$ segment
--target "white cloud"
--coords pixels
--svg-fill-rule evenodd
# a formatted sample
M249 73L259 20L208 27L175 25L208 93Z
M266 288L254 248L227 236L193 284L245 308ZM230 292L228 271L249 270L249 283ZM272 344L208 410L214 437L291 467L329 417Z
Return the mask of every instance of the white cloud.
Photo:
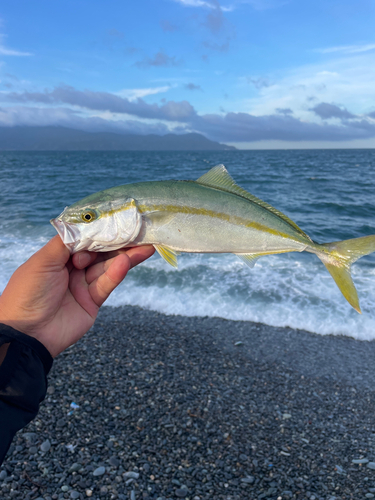
M206 0L174 0L174 1L186 6L191 7L201 7L213 9L218 9L219 7L221 11L226 12L230 12L236 9L239 5L244 4L248 4L256 10L263 10L280 7L290 2L290 0L234 0L234 2L225 6L219 4L218 0L204 1Z
M363 45L357 45L341 46L331 47L320 49L316 49L316 52L319 52L324 54L335 53L339 53L350 54L361 53L370 51L375 50L375 44L367 44Z
M176 2L189 7L204 7L213 8L214 6L212 3L204 1L205 0L175 0Z
M264 10L276 8L281 7L291 2L289 1L291 0L240 0L240 3L247 4L251 5L255 10Z
M0 35L0 55L9 56L32 56L33 54L28 52L24 52L12 49L5 47L3 40L4 40L5 36L6 35Z
M294 149L350 149L362 149L375 148L375 138L364 139L345 141L292 141L268 140L249 142L231 142L227 141L226 144L231 145L240 149L249 149L254 150L265 149L278 150L287 149L285 150Z
M224 12L229 12L235 9L234 5L224 6L219 5L218 1L216 0L211 1L197 0L173 0L176 2L188 7L201 7L213 9L219 9Z
M114 94L124 98L128 98L131 102L139 98L143 98L149 95L153 95L166 92L170 90L171 86L163 86L159 87L150 88L130 89L124 89Z
M333 59L319 63L294 68L282 75L270 75L270 85L260 88L255 96L245 102L241 109L250 113L260 116L266 114L271 114L278 108L291 108L296 116L303 120L320 122L319 117L313 116L309 109L320 102L333 103L337 105L342 105L351 112L357 114L366 113L373 109L375 98L375 54L368 52ZM241 79L242 85L244 85L244 79Z

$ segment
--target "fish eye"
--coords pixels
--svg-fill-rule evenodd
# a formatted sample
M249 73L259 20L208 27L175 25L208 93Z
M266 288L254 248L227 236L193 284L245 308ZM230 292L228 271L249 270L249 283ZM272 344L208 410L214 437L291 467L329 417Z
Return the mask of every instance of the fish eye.
M82 220L87 223L94 221L97 217L95 211L88 209L89 210L85 210L81 215Z

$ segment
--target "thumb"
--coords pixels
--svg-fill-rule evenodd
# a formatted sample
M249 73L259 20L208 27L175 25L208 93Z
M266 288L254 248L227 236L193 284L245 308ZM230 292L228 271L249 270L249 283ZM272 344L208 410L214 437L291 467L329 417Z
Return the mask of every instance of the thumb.
M54 267L57 269L55 270L64 268L70 257L70 252L61 240L60 236L56 235L44 246L37 252L32 256L30 260L34 260L38 261L39 265L50 267Z

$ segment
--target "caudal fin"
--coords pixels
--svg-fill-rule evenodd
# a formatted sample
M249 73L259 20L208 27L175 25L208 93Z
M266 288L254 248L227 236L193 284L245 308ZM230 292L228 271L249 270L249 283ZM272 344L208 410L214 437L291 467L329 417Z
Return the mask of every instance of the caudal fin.
M320 259L325 265L344 296L350 304L357 312L361 313L357 292L351 276L351 264L360 258L375 251L375 235L320 245L318 246L322 248L322 252L316 253Z

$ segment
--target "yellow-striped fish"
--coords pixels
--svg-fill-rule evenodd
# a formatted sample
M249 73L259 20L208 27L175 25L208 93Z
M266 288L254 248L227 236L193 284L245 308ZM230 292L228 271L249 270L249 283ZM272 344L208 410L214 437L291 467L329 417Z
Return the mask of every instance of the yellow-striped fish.
M65 244L73 253L82 250L103 252L133 246L151 244L168 263L177 268L177 256L179 252L220 253L234 253L251 267L259 257L264 255L298 251L314 252L325 265L344 296L355 310L361 313L356 288L351 280L350 265L361 257L375 251L375 235L331 243L317 244L284 214L241 188L235 183L223 165L218 165L195 181L163 181L135 183L112 188L93 194L66 208L61 215L51 221Z

